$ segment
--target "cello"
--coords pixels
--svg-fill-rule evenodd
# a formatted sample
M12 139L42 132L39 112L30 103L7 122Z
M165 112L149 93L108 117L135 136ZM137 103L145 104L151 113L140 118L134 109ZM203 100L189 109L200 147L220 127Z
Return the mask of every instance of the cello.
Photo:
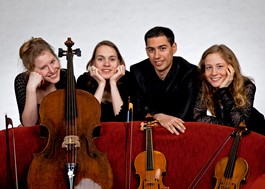
M53 92L46 96L41 103L39 112L40 116L40 125L46 128L49 133L47 144L43 150L39 154L34 154L34 158L30 166L27 180L29 189L74 189L88 188L91 189L95 188L108 189L112 188L113 180L112 170L105 153L99 151L93 143L93 133L96 128L100 127L100 119L101 111L99 103L93 95L87 92L81 90L75 89L75 81L73 67L73 55L81 56L81 49L71 50L74 43L69 37L65 43L67 47L67 52L59 48L59 57L66 56L67 60L67 85L66 89L61 89Z
M242 136L249 133L249 132L246 128L245 123L241 122L238 129L231 134L235 136L235 138L230 151L229 157L225 157L219 160L216 165L215 168L215 173L214 177L216 178L216 184L214 188L215 189L238 189L242 188L242 184L246 183L246 179L248 175L249 169L248 163L247 163L245 159L239 157L238 159L236 156L239 143L239 142L242 138Z
M153 119L153 117L149 114L147 114L146 119L147 120L145 123L141 123L141 131L146 130L146 151L142 152L135 157L134 165L136 170L136 174L139 175L140 179L140 184L138 188L139 189L169 189L169 187L165 187L163 184L162 179L163 176L166 172L166 160L165 156L161 152L153 150L152 131L152 127L157 125L157 121Z

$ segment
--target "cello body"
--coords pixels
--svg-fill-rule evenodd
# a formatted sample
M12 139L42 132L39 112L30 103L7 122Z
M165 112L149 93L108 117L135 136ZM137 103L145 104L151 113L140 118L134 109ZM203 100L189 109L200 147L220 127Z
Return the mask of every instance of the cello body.
M93 142L93 136L94 130L100 126L100 120L101 110L100 105L96 98L91 94L81 90L75 89L75 81L73 73L73 67L72 62L74 51L70 48L74 44L69 37L65 43L68 47L67 54L67 88L55 91L49 94L43 99L39 109L40 119L40 125L46 128L49 134L47 144L43 151L35 155L29 169L27 180L29 189L105 189L111 189L113 184L113 177L111 168L106 155L97 149ZM61 54L65 52L63 50ZM60 48L59 55L60 57Z
M62 146L65 135L65 119L63 119L65 114L64 110L65 94L65 90L58 90L48 95L43 101L40 107L41 117L41 124L47 128L50 134L47 145L41 153L35 155L29 169L28 180L28 189L54 189L56 188L61 189L67 189L68 182L65 169L66 155L66 150ZM113 181L111 168L106 155L98 150L92 142L93 138L93 129L101 124L97 121L90 121L93 120L99 120L100 114L100 107L98 102L93 95L81 90L76 90L77 99L77 103L83 105L78 107L77 111L82 115L83 119L76 119L77 125L81 125L84 127L79 129L80 149L77 149L77 153L76 156L78 164L74 184L75 188L100 188L105 189L112 187L112 181ZM89 114L85 113L89 111L91 109Z

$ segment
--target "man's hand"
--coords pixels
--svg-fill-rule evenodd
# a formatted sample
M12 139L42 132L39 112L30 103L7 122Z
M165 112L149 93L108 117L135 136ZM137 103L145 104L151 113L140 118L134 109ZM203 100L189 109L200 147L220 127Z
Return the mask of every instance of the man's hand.
M167 129L167 130L173 134L179 135L180 134L179 131L183 133L185 132L186 128L184 125L184 121L182 119L172 116L161 113L157 114L155 114L154 117L160 124L162 126Z

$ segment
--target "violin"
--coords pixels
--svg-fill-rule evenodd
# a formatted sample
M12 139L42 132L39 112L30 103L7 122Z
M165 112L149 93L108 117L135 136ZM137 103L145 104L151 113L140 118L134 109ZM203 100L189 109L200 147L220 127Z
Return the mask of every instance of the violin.
M45 97L40 105L40 125L48 130L49 134L47 144L43 151L35 155L29 169L27 181L29 189L60 189L87 188L92 189L94 188L111 189L113 184L113 177L111 168L108 160L106 154L99 151L93 143L93 131L100 126L100 117L101 113L100 104L93 95L82 90L75 89L75 81L73 67L73 55L81 56L81 49L71 50L74 43L69 37L65 43L67 47L67 52L59 48L59 57L66 56L67 60L67 85L66 89L60 89L49 94Z
M146 151L142 152L135 157L134 165L136 170L136 174L140 177L140 184L138 188L139 189L169 189L169 187L165 187L162 181L162 177L166 172L166 160L165 156L161 152L153 150L152 129L152 127L157 125L157 121L153 119L153 117L149 114L148 113L146 117L147 121L143 123L141 123L141 131L145 130L146 132Z
M225 157L219 160L216 165L215 168L215 172L214 176L216 179L216 184L214 189L238 189L242 188L242 185L246 183L247 175L248 177L249 168L248 164L245 159L238 157L237 159L237 153L239 142L242 138L242 136L249 133L249 132L246 128L245 124L243 123L244 122L240 123L239 128L235 130L232 134L235 138L230 151L229 157Z

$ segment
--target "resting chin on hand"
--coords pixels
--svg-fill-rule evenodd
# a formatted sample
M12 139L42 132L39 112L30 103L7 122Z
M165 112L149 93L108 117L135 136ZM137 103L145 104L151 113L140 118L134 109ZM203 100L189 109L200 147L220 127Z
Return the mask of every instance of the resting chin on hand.
M160 124L162 126L167 129L167 130L173 134L179 135L181 133L179 132L184 133L186 129L186 127L184 125L184 121L182 119L172 116L161 113L157 113L159 114L155 114L154 117Z

